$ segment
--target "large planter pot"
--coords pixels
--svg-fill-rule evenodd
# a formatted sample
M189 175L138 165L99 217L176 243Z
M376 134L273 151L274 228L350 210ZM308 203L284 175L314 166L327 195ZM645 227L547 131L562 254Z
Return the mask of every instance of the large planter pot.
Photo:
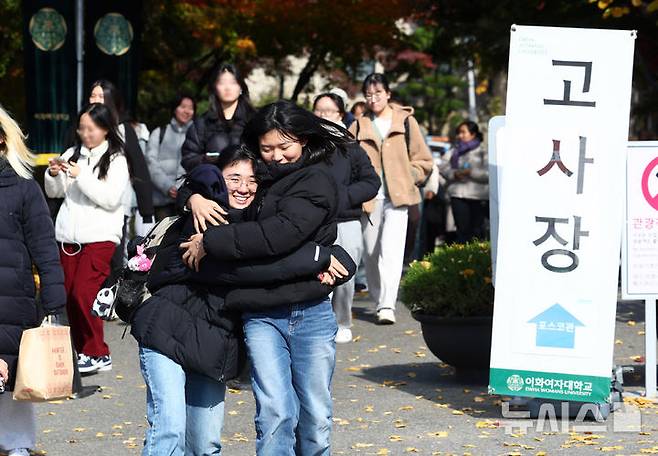
M490 359L492 328L492 317L478 317L446 318L413 311L412 315L421 325L423 337L428 348L433 354L443 362L456 368L457 377L463 380L482 383L488 382L488 375Z

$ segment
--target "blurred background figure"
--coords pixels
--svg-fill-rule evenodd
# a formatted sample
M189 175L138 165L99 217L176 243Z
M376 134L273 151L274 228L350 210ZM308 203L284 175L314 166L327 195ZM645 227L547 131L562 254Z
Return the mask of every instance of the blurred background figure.
M413 115L413 108L390 103L391 92L387 78L381 73L373 73L365 78L362 89L368 108L368 113L355 121L349 130L367 153L382 183L377 196L363 206L367 215L361 219L365 245L365 259L369 294L376 303L378 324L395 324L395 311L399 285L403 267L408 215L408 206L420 204L421 196L417 185L425 181L431 170L433 161L417 122Z
M233 64L225 63L218 67L208 85L209 101L210 109L204 114L195 120L187 132L186 139L182 147L182 165L188 172L200 163L216 163L220 155L228 146L240 144L240 140L244 127L254 114L250 101L248 88L238 69Z
M176 182L185 172L181 164L181 148L186 136L187 131L192 124L196 111L196 103L190 95L178 95L172 107L172 118L168 124L155 128L151 134L146 149L146 158L154 188L153 194L154 208L156 222L176 214L175 203L178 192Z
M338 185L339 196L338 201L339 206L337 217L337 236L336 243L342 246L349 254L357 265L360 261L363 253L363 238L361 225L362 205L376 196L381 182L371 163L367 153L354 141L343 149L339 149L331 158L331 172ZM335 339L336 343L346 343L352 341L352 307L355 289L355 277L335 289L332 296L332 303L338 325L338 329ZM342 122L345 112L343 99L335 93L328 92L317 96L314 102L313 111L318 116L344 127Z
M488 201L489 197L488 178L488 158L486 150L482 144L483 136L475 122L468 120L460 123L456 130L456 141L453 147L447 154L446 160L440 167L441 174L446 180L446 190L450 198L450 203L456 227L456 242L463 243L476 239L486 239L485 220L488 214Z

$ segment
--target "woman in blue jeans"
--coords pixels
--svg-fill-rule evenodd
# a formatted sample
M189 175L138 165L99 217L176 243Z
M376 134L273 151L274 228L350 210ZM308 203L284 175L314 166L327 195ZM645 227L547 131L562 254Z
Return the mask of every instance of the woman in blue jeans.
M192 203L193 213L181 218L167 230L149 274L148 286L153 295L139 307L132 318L132 333L139 343L140 364L147 387L147 416L150 426L147 432L143 455L180 455L193 456L221 454L220 435L223 422L225 381L238 375L245 357L242 347L242 324L239 313L228 308L227 301L233 300L229 287L267 286L268 301L286 304L290 286L297 286L300 280L310 282L306 288L327 290L316 275L330 270L339 275L348 273L340 268L330 269L333 255L342 256L341 248L326 249L310 242L290 255L258 261L235 262L206 260L199 272L188 269L182 261L178 244L195 232L194 214L198 208ZM232 223L240 221L244 209L252 203L257 187L254 155L237 147L226 151L217 165L199 165L188 174L183 193L191 189L199 193L190 199L194 202L200 198L221 210Z
M258 151L265 165L255 203L247 210L246 222L209 227L203 234L194 235L187 245L184 259L195 268L205 256L215 260L253 260L287 254L298 249L309 240L324 246L331 246L336 236L337 187L328 169L327 160L333 153L353 141L346 130L318 117L288 101L279 101L261 108L245 128L242 139L248 150ZM335 338L337 324L328 295L331 290L311 290L312 283L301 282L291 290L288 302L283 305L268 301L267 289L236 289L235 296L227 295L227 306L246 310L242 315L248 353L252 366L252 384L257 406L255 421L257 436L256 448L258 456L313 455L329 455L332 417L331 382L335 364Z

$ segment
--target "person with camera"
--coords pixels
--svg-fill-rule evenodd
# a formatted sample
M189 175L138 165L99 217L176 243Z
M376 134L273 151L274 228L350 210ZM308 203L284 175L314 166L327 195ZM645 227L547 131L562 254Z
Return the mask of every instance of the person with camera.
M0 417L0 452L6 452L12 456L28 456L30 448L34 448L36 441L36 427L33 403L14 401L10 392L14 389L20 341L24 330L39 326L44 315L63 315L66 298L64 287L64 276L59 260L53 224L45 199L38 184L32 177L34 157L24 144L25 137L16 122L0 106L0 214L0 252L0 355L0 394ZM33 274L33 264L39 274L40 284L40 300L36 299L36 286Z

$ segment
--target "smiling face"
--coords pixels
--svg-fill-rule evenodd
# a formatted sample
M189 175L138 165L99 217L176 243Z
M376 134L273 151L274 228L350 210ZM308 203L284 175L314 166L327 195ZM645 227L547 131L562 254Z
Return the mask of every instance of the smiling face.
M87 149L92 149L100 145L106 138L108 131L96 125L89 114L86 113L81 116L77 132L80 137L82 143Z
M192 100L188 98L183 98L180 103L175 109L174 116L177 122L181 125L185 125L193 118L194 114L194 105Z
M99 85L98 85L93 88L89 98L89 104L96 103L104 104L104 95L103 88Z
M252 162L247 160L242 160L230 164L221 171L226 183L228 191L228 198L230 207L236 209L243 209L249 206L253 201L258 187Z
M364 94L368 108L376 115L378 115L385 110L388 105L391 96L390 92L386 91L385 87L380 83L378 83L368 86Z
M301 158L305 141L301 141L292 135L284 136L279 130L274 129L269 131L259 138L259 145L262 158L266 163L275 163L284 164L297 162Z

